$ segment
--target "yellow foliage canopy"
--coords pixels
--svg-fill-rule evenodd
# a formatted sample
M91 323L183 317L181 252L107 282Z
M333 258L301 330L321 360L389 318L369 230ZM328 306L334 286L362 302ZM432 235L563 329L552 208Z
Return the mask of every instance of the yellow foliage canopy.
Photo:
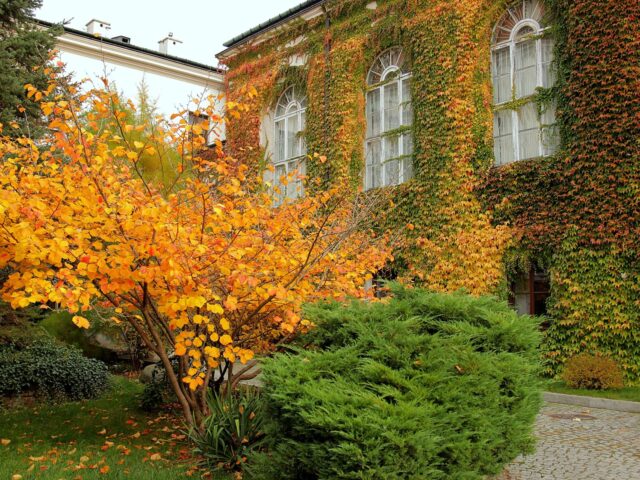
M238 361L247 362L257 353L269 352L274 345L302 327L301 304L315 299L365 295L364 281L387 261L388 251L381 235L372 235L367 226L370 205L357 196L345 196L342 186L275 207L261 173L227 156L218 147L215 155L199 156L205 140L181 121L162 135L181 153L181 168L173 190L150 182L137 170L135 153L145 146L137 140L131 146L122 133L128 129L123 116L119 114L117 97L105 91L92 91L85 95L59 97L57 102L43 104L43 113L50 114L50 133L46 149L24 137L14 141L2 137L0 176L0 266L13 269L1 293L16 308L31 304L58 305L74 313L73 322L83 329L90 325L81 313L101 304L114 309L113 319L129 321L151 349L160 355L167 367L172 350L179 356L179 374L172 381L186 414L196 421L204 400L203 389L213 377L213 369ZM79 111L89 102L93 111L87 120L79 120Z

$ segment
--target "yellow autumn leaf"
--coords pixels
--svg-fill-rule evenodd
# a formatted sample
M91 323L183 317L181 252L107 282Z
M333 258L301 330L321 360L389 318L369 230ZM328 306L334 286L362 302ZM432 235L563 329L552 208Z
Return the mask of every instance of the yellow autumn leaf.
M224 303L225 303L225 307L232 311L236 310L237 308L238 303L237 299L233 296L228 296Z
M208 304L207 306L207 310L212 313L216 314L220 314L224 313L224 310L221 305L217 304Z
M87 329L90 327L90 322L85 318L81 316L72 316L72 321L76 326L80 328Z

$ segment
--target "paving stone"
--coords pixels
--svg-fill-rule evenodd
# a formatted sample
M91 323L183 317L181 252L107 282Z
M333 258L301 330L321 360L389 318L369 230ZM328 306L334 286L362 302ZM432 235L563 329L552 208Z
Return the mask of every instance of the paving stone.
M518 457L499 479L504 480L640 480L640 414L636 414L549 403L543 407L537 419L535 430L538 442L535 454Z

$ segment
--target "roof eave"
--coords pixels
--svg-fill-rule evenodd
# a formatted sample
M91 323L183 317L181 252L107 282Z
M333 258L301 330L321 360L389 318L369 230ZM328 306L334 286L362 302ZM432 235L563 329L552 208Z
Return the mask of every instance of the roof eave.
M187 59L166 54L161 53L161 52L130 44L125 44L107 37L95 35L63 25L39 19L34 19L36 23L48 28L59 26L63 28L65 33L79 36L99 42L103 42L111 45L125 49L136 51L143 54L160 58L189 66L195 68L205 70L215 74L221 75L225 75L225 70L212 66L204 64Z
M288 10L233 38L223 44L227 48L216 55L217 58L222 59L228 58L232 53L243 45L265 34L274 30L311 11L327 1L328 0L308 0Z

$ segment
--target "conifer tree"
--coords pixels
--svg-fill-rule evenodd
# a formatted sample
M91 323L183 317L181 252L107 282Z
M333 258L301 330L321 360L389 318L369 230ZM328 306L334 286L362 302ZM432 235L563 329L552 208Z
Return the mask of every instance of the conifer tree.
M37 87L47 86L47 77L41 67L47 62L50 50L54 47L55 30L41 28L33 21L33 13L41 4L41 0L0 0L0 121L3 125L5 133L14 136L21 134L36 135L41 117L39 103L26 97L24 85L31 84Z

